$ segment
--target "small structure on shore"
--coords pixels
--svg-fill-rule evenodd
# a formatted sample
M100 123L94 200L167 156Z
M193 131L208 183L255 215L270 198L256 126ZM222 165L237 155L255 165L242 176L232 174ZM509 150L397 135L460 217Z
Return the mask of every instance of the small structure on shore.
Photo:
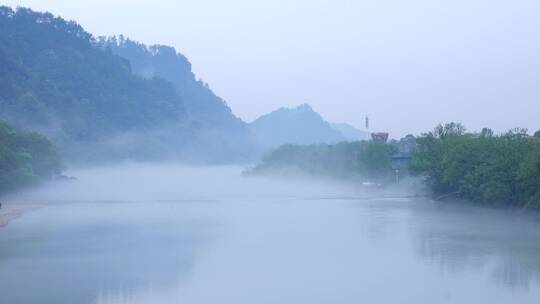
M385 132L373 132L375 133L370 133L371 137L372 141L376 143L380 143L383 144L387 142L389 135L389 133ZM367 115L365 118L365 126L366 132L368 132L369 134L369 122L370 124L369 118Z
M391 164L392 168L395 172L396 179L396 183L399 183L400 176L400 172L408 169L411 158L411 154L409 153L399 153L394 155L393 155L391 159Z
M374 142L383 144L387 142L389 135L389 133L383 132L374 132L376 133L371 133L371 137L373 141Z
M391 161L392 169L397 170L404 170L408 168L411 159L411 155L407 153L400 153L393 155Z

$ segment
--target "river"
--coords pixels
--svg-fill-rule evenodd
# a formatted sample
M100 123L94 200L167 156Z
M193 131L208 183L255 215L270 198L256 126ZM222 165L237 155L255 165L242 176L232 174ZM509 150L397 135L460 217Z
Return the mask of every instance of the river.
M0 230L0 304L90 304L229 303L233 304L272 303L491 303L540 303L540 221L536 216L457 203L438 203L425 198L411 198L405 190L363 190L356 186L320 181L274 180L242 177L238 168L230 167L207 168L189 168L173 164L127 164L112 167L75 170L69 173L78 177L77 181L53 183L15 196L16 200L40 202L46 206L27 213Z

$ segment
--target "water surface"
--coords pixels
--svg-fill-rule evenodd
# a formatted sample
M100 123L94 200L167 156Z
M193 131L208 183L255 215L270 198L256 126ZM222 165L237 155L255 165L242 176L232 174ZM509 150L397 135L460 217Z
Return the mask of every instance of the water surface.
M272 181L261 179L244 180L236 168L192 169L169 165L131 165L77 171L78 182L49 185L38 190L20 195L26 199L44 199L48 207L30 212L0 231L0 287L1 303L85 304L142 303L370 303L539 303L540 296L540 223L535 216L526 216L513 212L453 204L441 204L425 199L404 197L407 192L365 191L350 186L321 182Z

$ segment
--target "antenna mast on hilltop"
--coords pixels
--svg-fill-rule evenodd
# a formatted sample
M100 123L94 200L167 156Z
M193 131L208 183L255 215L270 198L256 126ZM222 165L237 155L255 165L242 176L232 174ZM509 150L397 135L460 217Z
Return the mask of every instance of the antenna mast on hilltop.
M366 114L365 121L365 129L368 130L369 130L369 118Z

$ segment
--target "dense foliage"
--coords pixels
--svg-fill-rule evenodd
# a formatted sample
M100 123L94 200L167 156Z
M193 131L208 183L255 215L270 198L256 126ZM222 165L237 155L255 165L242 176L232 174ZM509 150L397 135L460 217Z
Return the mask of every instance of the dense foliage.
M51 137L63 151L72 150L70 156L77 157L98 147L94 144L122 134L138 132L144 130L155 129L165 124L178 126L185 122L186 116L183 104L173 85L160 78L145 79L132 75L129 61L95 46L95 39L77 24L63 20L48 13L38 13L21 7L14 11L7 7L0 7L0 116L15 126L41 131ZM182 130L179 126L174 133L182 137ZM139 150L144 150L145 146L139 144ZM85 146L75 150L76 146Z
M354 142L341 142L334 145L323 144L311 145L295 145L289 144L281 146L268 154L264 157L261 163L248 172L252 174L285 173L303 173L317 175L340 177L349 177L359 175L368 175L374 178L386 178L392 173L391 166L391 156L397 152L397 148L393 145L376 143L371 141L358 141Z
M29 133L17 131L4 122L0 120L0 194L15 190L21 187L36 183L40 181L50 179L60 174L62 168L62 164L50 141L45 137L36 133Z
M257 154L257 148L247 124L234 116L225 102L211 91L207 84L197 80L191 70L191 65L183 55L176 53L175 49L167 46L148 46L122 38L96 39L75 22L65 20L48 13L40 13L24 8L0 7L0 117L15 126L38 131L48 136L59 148L63 156L73 161L109 160L123 158L148 159L160 159L169 158L200 162L225 162L245 160Z
M527 137L526 130L518 129L512 130L502 135L497 136L489 129L484 129L479 133L466 133L465 128L459 124L451 123L444 125L439 125L435 130L417 138L417 150L413 157L411 164L411 172L425 176L427 184L432 188L434 192L442 195L453 194L480 203L487 204L531 207L536 208L540 207L540 140L536 137Z
M48 13L38 13L21 7L14 11L4 6L0 10L0 83L1 113L21 124L43 124L52 125L56 122L71 137L78 139L94 139L117 130L126 130L140 126L152 126L166 119L177 120L185 116L182 102L169 83L158 79L143 79L132 75L128 61L93 46L93 37L74 22L67 22Z

